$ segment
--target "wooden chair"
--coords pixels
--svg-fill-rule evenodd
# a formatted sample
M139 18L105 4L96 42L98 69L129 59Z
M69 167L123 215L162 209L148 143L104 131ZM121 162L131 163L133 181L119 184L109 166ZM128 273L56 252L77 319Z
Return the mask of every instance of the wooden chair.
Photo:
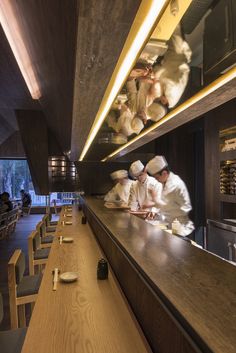
M34 275L35 273L35 266L39 267L39 272L41 272L42 266L46 264L48 256L49 256L50 248L42 248L41 245L41 238L38 230L36 230L31 232L30 236L28 238L28 245L29 265L29 271L30 275Z
M48 214L44 215L44 216L42 220L45 224L45 232L47 233L51 233L56 231L56 224L51 224L50 220L50 216L51 215Z
M29 215L30 215L32 204L31 203L26 207L22 207L22 214Z
M54 235L47 235L46 232L46 224L42 221L41 221L36 225L36 229L39 233L41 238L41 248L46 248L51 247L52 241L53 243Z
M22 348L27 330L27 328L21 328L19 329L9 330L0 332L0 349L1 353L20 353ZM2 322L4 314L3 307L2 295L0 292L0 323Z
M6 237L7 233L7 224L8 214L6 213L2 213L4 214L0 214L0 239L4 239Z
M42 275L24 276L25 268L25 257L21 250L17 248L8 263L8 283L9 291L10 309L11 329L18 328L18 321L20 326L26 326L25 311L25 304L30 303L34 303L36 300L42 277ZM19 314L19 321L18 318L18 312Z
M15 230L16 224L18 220L18 208L16 208L8 212L7 220L7 224L6 235L8 238L12 232L13 233Z

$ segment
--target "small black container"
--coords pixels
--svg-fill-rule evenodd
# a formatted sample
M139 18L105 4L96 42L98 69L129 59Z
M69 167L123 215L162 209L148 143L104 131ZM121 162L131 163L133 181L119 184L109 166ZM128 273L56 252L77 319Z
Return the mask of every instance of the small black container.
M98 261L97 272L97 279L102 280L107 279L108 277L108 264L106 260L102 258Z
M84 216L82 216L81 222L82 224L86 224L87 222L87 218Z

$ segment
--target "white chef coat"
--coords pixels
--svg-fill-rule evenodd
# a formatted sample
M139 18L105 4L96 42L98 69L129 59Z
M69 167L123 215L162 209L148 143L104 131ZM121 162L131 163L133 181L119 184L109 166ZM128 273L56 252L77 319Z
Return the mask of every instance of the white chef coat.
M130 192L129 205L131 209L135 211L143 207L143 206L151 201L154 201L150 192L152 189L157 196L157 200L160 197L162 185L155 178L148 176L147 177L144 183L142 183L137 180L135 181L131 187ZM149 207L148 210L153 211L153 207Z
M173 107L177 104L183 93L187 84L190 70L188 63L190 62L192 52L187 42L183 40L180 32L180 28L178 26L168 43L168 49L164 56L164 58L161 63L161 64L154 66L154 73L155 79L158 79L163 85L164 89L164 93L169 103L169 108Z
M127 204L128 204L130 193L130 189L133 182L132 180L128 179L126 183L124 184L123 185L118 182L105 196L104 199L106 202L112 202L120 200Z
M190 199L188 191L186 186L179 176L171 172L170 173L166 182L162 187L161 196L161 200L157 198L156 202L163 216L165 216L165 219L171 227L172 222L176 219L181 223L181 235L188 235L194 230L194 226L193 222L189 219L188 215L192 208Z

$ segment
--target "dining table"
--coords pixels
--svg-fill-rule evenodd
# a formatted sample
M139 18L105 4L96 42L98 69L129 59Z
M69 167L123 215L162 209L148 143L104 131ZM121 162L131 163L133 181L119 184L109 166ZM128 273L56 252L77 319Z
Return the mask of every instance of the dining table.
M49 257L43 274L43 278L22 349L22 353L121 353L130 352L141 353L152 352L137 321L121 289L117 280L110 267L107 279L97 279L97 266L100 259L105 257L88 224L82 224L82 212L79 212L78 207L74 205L70 208L63 206L57 226ZM69 283L61 281L61 276L67 272L71 272L76 275L77 279ZM54 280L56 270L56 286ZM63 242L67 238L68 242Z

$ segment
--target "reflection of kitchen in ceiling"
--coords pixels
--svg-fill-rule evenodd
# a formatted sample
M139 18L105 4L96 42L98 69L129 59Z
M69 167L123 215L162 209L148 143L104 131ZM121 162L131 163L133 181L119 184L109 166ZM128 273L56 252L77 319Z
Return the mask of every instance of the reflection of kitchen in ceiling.
M136 63L141 63L151 65L155 64L157 60L163 57L168 47L167 43L191 2L191 1L171 1L165 11L155 28L151 36L142 51ZM115 145L121 145L127 142L130 137L135 136L135 134L132 134L132 129L129 128L129 123L127 123L125 127L123 123L125 119L127 120L131 117L127 113L120 125L119 118L121 111L128 99L127 90L127 80L116 97L95 141L100 144L113 144L113 149L115 149ZM141 129L144 127L142 124Z

